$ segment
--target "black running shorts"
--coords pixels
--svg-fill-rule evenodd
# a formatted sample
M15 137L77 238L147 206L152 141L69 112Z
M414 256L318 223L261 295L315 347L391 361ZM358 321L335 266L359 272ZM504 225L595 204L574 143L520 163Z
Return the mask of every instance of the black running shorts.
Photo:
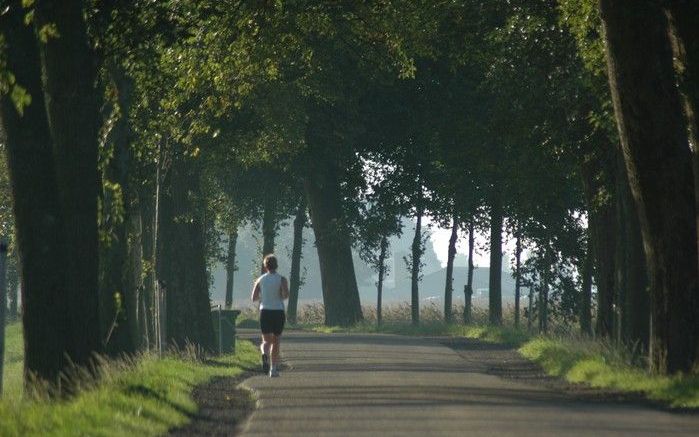
M285 324L285 314L284 310L272 310L262 309L260 313L260 322L261 332L264 334L268 334L281 335Z

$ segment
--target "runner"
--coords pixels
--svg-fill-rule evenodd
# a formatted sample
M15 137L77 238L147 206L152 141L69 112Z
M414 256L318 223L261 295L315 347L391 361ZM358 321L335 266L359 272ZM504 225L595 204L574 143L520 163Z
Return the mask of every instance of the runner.
M279 377L278 367L280 352L280 339L286 319L284 302L289 296L289 290L286 278L277 273L278 263L275 255L269 254L263 258L263 268L265 273L255 281L252 294L253 302L260 301L260 325L262 336L261 352L262 356L262 368L265 373L269 372L270 377Z

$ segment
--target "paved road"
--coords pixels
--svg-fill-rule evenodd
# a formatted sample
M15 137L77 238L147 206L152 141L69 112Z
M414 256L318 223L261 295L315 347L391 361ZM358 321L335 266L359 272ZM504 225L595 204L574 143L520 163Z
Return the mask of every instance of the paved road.
M244 381L243 386L253 390L258 399L258 407L242 430L244 436L306 436L319 435L416 436L449 435L472 436L699 436L699 416L669 413L635 405L577 401L563 394L537 385L525 384L485 374L479 366L470 364L449 348L427 339L387 335L329 335L306 333L288 333L283 342L284 361L290 367L278 378L256 376Z

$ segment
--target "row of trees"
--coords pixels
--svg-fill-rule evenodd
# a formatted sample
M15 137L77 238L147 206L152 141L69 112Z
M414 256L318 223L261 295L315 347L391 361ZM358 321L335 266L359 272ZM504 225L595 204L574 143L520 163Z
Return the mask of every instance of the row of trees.
M470 257L463 320L469 322L475 233L490 235L490 322L502 324L502 238L514 238L515 324L521 324L521 289L529 288L528 320L545 332L552 317L578 323L582 332L647 346L655 372L690 370L698 354L697 245L692 144L696 144L695 95L696 21L699 15L690 1L638 4L619 0L560 0L461 1L438 4L428 1L335 2L143 1L63 2L10 0L0 19L2 51L0 66L1 112L14 209L15 238L21 274L27 374L55 381L67 367L89 364L94 353L127 354L151 346L156 335L153 311L157 290L167 293L167 342L213 348L208 271L212 263L225 260L229 275L226 303L232 303L237 228L250 221L262 229L262 252L272 252L280 221L295 217L289 316L294 320L299 293L302 231L310 218L318 252L327 325L350 325L363 319L351 248L376 269L379 318L390 236L401 233L401 217L412 217L416 224L410 257L412 321L419 324L419 287L427 217L452 230L445 284L445 321L454 321L452 271L458 234L468 233Z

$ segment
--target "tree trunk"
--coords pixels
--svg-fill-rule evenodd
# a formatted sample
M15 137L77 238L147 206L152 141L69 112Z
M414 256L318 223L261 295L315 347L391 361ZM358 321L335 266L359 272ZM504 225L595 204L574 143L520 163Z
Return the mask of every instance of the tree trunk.
M622 332L625 328L626 310L625 305L628 283L627 276L628 270L625 262L627 245L625 228L626 226L622 202L624 181L623 173L620 166L617 174L615 191L616 195L614 200L615 204L614 231L615 236L614 255L615 260L614 267L614 292L612 297L613 319L613 338L619 345L622 341ZM621 157L620 156L618 160L622 166Z
M206 265L205 232L203 217L196 212L203 210L199 204L202 195L200 178L201 172L200 163L181 156L173 157L172 166L165 177L161 194L160 203L157 246L158 256L158 277L164 286L166 295L166 309L167 342L182 347L189 341L210 351L214 350L214 334L211 316Z
M92 293L78 294L68 269L67 259L70 255L66 247L66 234L56 178L52 142L41 85L41 67L34 32L23 23L25 12L17 0L10 3L8 11L0 16L0 30L5 37L5 52L8 70L14 73L18 81L32 97L32 103L25 107L22 116L18 113L9 95L5 93L0 97L3 123L7 139L8 166L10 174L21 272L25 358L24 363L26 382L30 374L55 383L60 373L75 364L86 365L92 361L93 353L100 350L99 326L97 322L96 276L95 253L90 253L94 259L86 264L87 270L94 266L85 276L95 279Z
M599 141L599 145L586 153L592 158L586 157L581 159L581 174L588 212L589 247L592 252L594 276L597 288L597 314L595 328L596 336L602 338L609 337L613 332L613 305L615 261L615 255L614 251L616 234L614 225L616 189L617 169L615 164L617 151L615 145L610 142L606 136L601 135L593 141Z
M417 206L416 221L414 236L411 248L411 317L413 325L418 325L420 312L419 303L419 285L421 265L422 249L422 223L423 209L421 204L422 202L422 196L420 195L419 205Z
M618 274L620 279L618 307L620 311L619 341L629 345L633 344L638 345L647 350L649 337L650 303L647 288L646 264L643 247L640 225L624 167L620 171L620 183L617 188L619 224L618 231L618 239L621 243L619 253L616 262L622 272Z
M542 283L540 284L539 295L539 305L538 303L539 311L539 333L547 333L548 329L548 305L549 283L549 271L542 273Z
M142 255L144 274L142 294L143 296L143 304L147 315L146 320L147 335L152 345L156 344L154 301L156 281L155 267L156 263L155 254L155 231L156 227L155 218L155 198L152 187L144 184L139 191L139 203L141 207L142 229Z
M444 319L446 323L452 323L452 306L453 284L453 273L454 261L456 253L456 244L458 237L458 225L459 227L458 219L455 214L453 222L448 249L448 255L446 271L444 306Z
M699 307L696 206L692 161L686 124L677 87L666 18L658 4L650 2L639 8L632 0L601 0L601 13L604 25L610 85L625 162L640 223L648 267L652 311L650 343L651 370L660 374L691 370L696 361L699 336Z
M502 325L502 296L501 287L502 265L502 232L503 222L502 207L498 198L494 198L491 206L490 241L490 258L489 281L489 322L493 325Z
M237 226L234 226L228 234L228 248L226 262L226 280L225 303L226 310L232 308L233 304L233 299L234 279L236 268L236 249L238 234Z
M17 248L15 247L8 257L8 277L7 281L8 287L9 311L8 317L11 322L17 321L19 315L18 290L20 285L19 268L18 262L19 257L17 253Z
M678 76L683 105L688 128L688 133L691 146L695 199L696 225L699 229L699 181L699 3L692 0L674 0L664 3L668 19L673 50L673 55ZM699 238L697 244L699 250Z
M535 287L530 285L529 290L528 304L527 319L527 326L528 332L532 330L534 311L534 299Z
M472 322L472 305L473 283L473 276L474 268L473 257L475 244L474 227L473 217L468 223L468 249L467 282L464 288L464 295L465 301L463 318L464 324L468 324Z
M516 238L515 257L515 297L514 324L515 328L519 328L520 322L520 302L521 280L521 253L522 255L521 236L518 230Z
M340 185L337 175L337 168L331 165L319 168L306 177L304 183L319 260L325 312L325 325L350 326L363 319L352 257L349 230L346 224L341 204Z
M591 214L591 228L593 232L596 266L597 303L596 336L600 338L610 337L613 333L613 311L615 259L614 247L616 238L614 223L615 205L609 204L600 206L596 212Z
M134 343L137 351L148 347L147 323L147 315L143 301L143 277L142 228L142 220L140 212L140 206L135 198L133 198L128 229L129 238L128 251L128 256L129 264L126 271L127 277L126 286L127 290L131 290L127 294L127 305L134 307L131 309L127 308L127 314L133 314L129 319L129 326Z
M140 260L138 265L132 261L134 241L140 238L140 227L136 230L134 220L140 220L138 201L132 190L131 178L132 164L131 146L133 141L133 136L127 116L131 98L131 85L116 68L109 68L110 75L119 96L117 102L121 115L109 133L106 143L113 148L105 169L103 177L110 183L118 184L120 191L110 190L103 191L101 196L104 214L101 213L103 232L110 236L109 241L101 243L100 252L100 314L103 339L107 353L114 356L124 353L132 354L139 348L141 336L138 327L138 285L140 281ZM112 212L116 205L123 205L123 216ZM139 276L138 282L134 279L134 274ZM134 235L133 231L138 231L138 235Z
M77 364L90 361L94 353L101 350L99 317L98 268L99 255L97 202L100 184L98 172L98 142L100 123L100 91L95 88L96 74L96 60L89 43L82 1L75 0L58 3L46 0L35 0L34 5L34 22L37 35L47 25L54 25L61 36L38 42L41 64L44 100L52 142L60 206L64 219L65 251L62 255L66 265L65 275L69 292L62 297L75 307L75 313L68 319L71 331L79 334L73 340Z
M263 215L262 227L263 237L263 242L262 255L263 257L269 254L273 254L275 247L275 239L277 231L276 228L276 200L269 192L265 198L265 205ZM264 266L262 266L262 273L264 273Z
M380 245L380 250L378 262L379 262L379 266L377 286L377 326L382 327L382 295L384 278L386 270L385 265L385 261L387 256L388 248L388 240L386 236L383 236Z
M290 292L287 313L290 323L297 323L298 300L301 282L301 264L303 244L304 243L303 232L307 220L306 211L306 201L302 197L293 223L294 229L291 265L290 282Z
M591 238L588 234L588 239L582 271L582 287L579 305L579 315L581 334L585 336L592 336L592 316L591 312L592 306L592 291L593 259Z

